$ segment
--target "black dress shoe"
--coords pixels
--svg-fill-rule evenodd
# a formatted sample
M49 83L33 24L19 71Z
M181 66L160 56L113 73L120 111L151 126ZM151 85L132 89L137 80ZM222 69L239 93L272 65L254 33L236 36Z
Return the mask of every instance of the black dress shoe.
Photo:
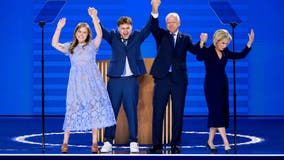
M171 153L174 154L179 154L180 152L179 148L175 145L172 145L171 148Z
M211 148L207 142L206 147L210 149L210 153L213 154L217 154L217 149L215 148Z
M163 148L163 146L161 145L153 145L153 147L149 149L150 154L151 153L154 153L161 152Z
M232 149L229 149L225 150L226 155L227 154L230 154L231 150Z

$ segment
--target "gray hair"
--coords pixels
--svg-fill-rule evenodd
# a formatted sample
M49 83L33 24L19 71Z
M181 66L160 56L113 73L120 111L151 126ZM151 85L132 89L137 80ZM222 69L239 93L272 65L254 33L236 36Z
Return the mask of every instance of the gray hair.
M179 15L175 12L170 12L172 13L168 13L165 19L167 22L168 17L171 16L172 16L176 17L179 22L180 20L180 19Z

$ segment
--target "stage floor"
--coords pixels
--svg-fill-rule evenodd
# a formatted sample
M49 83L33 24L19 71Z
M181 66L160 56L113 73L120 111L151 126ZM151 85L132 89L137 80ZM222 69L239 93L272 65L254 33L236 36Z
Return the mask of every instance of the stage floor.
M60 149L63 137L62 127L63 123L63 117L45 117L45 149L42 149L41 124L41 117L17 117L1 116L0 119L0 154L4 155L7 154L61 154ZM237 117L237 146L236 153L232 150L232 154L279 154L284 155L284 117ZM184 117L184 123L181 148L181 154L208 154L209 152L205 146L208 136L207 121L206 117ZM77 133L71 135L70 140L69 154L91 154L91 133ZM107 154L129 154L129 145L118 145L114 147L113 152ZM233 150L234 143L233 118L231 118L230 126L227 130L228 138ZM223 147L221 138L218 134L215 139L215 144L218 150L218 154L225 154ZM140 145L140 151L138 154L146 155L149 145ZM165 151L161 154L170 154L170 148L166 147ZM100 147L103 143L99 143ZM98 154L103 155L103 152Z

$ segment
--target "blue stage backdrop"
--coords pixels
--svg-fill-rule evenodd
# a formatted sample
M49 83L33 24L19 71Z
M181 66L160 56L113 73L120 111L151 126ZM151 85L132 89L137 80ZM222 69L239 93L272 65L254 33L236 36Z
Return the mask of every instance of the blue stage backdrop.
M243 22L237 25L235 32L235 47L237 52L243 49L248 39L247 35L251 28L254 28L256 34L252 52L244 59L236 61L237 81L237 109L238 115L284 115L283 94L284 89L282 84L284 79L281 73L283 66L281 61L284 57L282 42L284 37L283 24L282 20L284 13L280 7L284 4L282 0L277 0L272 2L251 0L233 0L229 1ZM2 57L0 65L1 80L0 107L1 105L0 115L41 115L41 29L38 24L33 23L34 18L47 0L38 0L16 1L0 1L2 23L0 32L3 37L2 44ZM81 21L86 21L92 26L91 20L86 10L90 6L97 8L101 22L107 29L116 29L116 23L118 18L123 15L131 16L133 20L133 29L141 29L148 19L151 11L150 0L137 1L125 0L118 1L112 0L67 0L63 9L55 21L51 24L46 24L44 41L45 53L45 110L47 115L63 115L65 111L66 90L70 65L69 58L51 47L51 39L57 23L60 18L67 17L67 22L62 32L60 42L72 41L73 31L77 23ZM208 32L210 45L212 41L212 36L215 30L222 28L232 31L230 25L221 24L218 18L210 7L208 0L162 0L159 17L161 22L161 26L165 27L165 15L170 12L177 12L182 18L180 31L191 34L194 44L198 41L200 32ZM186 101L185 115L207 115L207 109L203 91L204 69L204 64L195 60L195 56L189 53L187 58L189 83ZM145 58L155 58L155 43L151 34L142 45L142 53ZM227 69L230 85L230 109L233 114L233 86L232 61L228 62ZM104 40L97 56L97 60L108 59L111 55L110 47Z

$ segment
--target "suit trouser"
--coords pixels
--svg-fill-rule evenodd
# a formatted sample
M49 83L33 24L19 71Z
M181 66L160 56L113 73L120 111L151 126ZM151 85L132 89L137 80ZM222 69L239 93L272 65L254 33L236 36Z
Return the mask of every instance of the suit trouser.
M152 139L153 145L161 145L162 143L162 129L165 110L169 99L169 95L171 95L172 103L172 136L171 145L177 145L179 144L181 140L181 136L183 121L183 116L185 101L187 87L187 83L176 83L172 80L172 76L170 73L168 76L162 79L155 79L154 91L153 102L153 110L152 133Z
M137 123L137 109L138 97L139 85L137 80L135 76L131 76L127 77L123 77L111 78L109 79L107 87L109 95L112 105L114 112L116 120L121 106L122 101L123 102L123 106L127 116L129 132L129 142L137 142L137 134L138 130ZM108 142L113 143L113 139L115 138L116 126L116 125L113 126L105 128L105 141L110 141Z

